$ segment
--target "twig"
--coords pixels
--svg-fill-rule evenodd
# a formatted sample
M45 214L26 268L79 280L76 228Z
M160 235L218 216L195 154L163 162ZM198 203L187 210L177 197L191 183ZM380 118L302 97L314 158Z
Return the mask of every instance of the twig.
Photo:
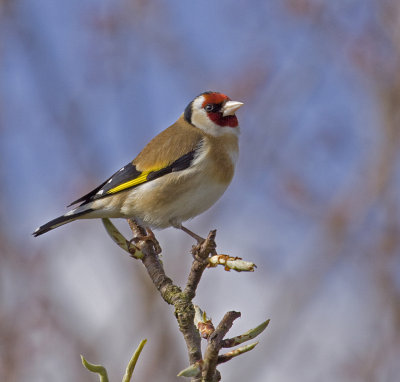
M192 300L195 294L195 289L198 283L193 282L193 287L187 288L183 293L178 286L174 285L171 279L167 277L157 254L152 243L147 240L141 240L140 237L144 234L143 230L137 223L132 220L128 220L134 236L138 239L136 245L144 255L141 259L151 279L164 300L175 307L175 316L178 322L179 328L184 337L188 351L190 364L194 364L202 360L201 347L201 341L199 333L197 329L194 325L194 316L195 314ZM198 279L194 275L192 279Z
M233 321L241 316L240 312L231 311L226 313L214 332L210 336L208 340L208 345L205 353L202 373L202 377L204 382L212 382L215 380L216 368L218 361L218 354L222 346L222 342L224 337L229 330L233 326Z
M186 286L184 291L192 300L195 296L196 290L201 278L204 271L209 264L208 260L211 253L215 253L216 243L215 245L216 230L212 230L207 237L203 243L193 246L192 250L192 254L194 259L191 268Z

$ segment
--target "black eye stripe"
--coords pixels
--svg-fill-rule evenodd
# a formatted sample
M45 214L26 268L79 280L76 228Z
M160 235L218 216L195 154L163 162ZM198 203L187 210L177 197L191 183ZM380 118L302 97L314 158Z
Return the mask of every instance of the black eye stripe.
M209 103L211 104L206 104L204 108L206 112L220 112L220 111L222 107L222 103L218 104L213 104Z

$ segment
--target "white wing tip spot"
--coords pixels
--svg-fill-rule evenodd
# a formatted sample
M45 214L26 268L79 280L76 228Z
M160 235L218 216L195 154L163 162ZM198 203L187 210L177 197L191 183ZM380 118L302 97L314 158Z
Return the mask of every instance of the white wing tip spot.
M102 195L104 192L103 188L102 190L98 191L97 194L98 195Z
M108 184L112 182L112 178L107 182Z
M74 214L77 209L74 209L70 211L65 214L64 216L69 216Z
M126 167L122 167L119 171L120 172L124 170L125 168Z

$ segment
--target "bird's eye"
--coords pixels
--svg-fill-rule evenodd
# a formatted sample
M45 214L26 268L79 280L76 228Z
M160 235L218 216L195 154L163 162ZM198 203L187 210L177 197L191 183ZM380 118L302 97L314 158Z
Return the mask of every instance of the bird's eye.
M214 110L214 105L212 104L207 104L204 108L206 112L210 112Z

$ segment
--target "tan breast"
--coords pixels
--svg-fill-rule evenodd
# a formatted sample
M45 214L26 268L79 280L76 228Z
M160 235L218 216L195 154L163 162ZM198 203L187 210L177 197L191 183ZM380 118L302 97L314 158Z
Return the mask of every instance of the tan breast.
M217 137L209 135L204 136L209 148L209 157L212 164L208 170L210 176L218 182L226 184L226 183L230 183L234 174L235 165L238 154L238 138L235 134L230 134Z

